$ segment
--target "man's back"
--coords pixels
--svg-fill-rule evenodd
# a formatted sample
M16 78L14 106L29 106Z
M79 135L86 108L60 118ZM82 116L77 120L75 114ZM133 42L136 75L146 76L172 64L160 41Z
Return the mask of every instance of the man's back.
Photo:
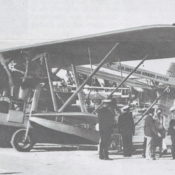
M168 134L174 136L175 136L175 120L173 118L170 122L168 130Z
M114 122L114 114L111 110L110 108L104 107L98 110L99 124L99 130L101 131L112 130Z
M134 122L132 117L132 113L130 112L128 113L124 113L119 116L118 124L119 130L121 134L126 134L126 135L130 134L134 134L134 129L135 131L134 126Z

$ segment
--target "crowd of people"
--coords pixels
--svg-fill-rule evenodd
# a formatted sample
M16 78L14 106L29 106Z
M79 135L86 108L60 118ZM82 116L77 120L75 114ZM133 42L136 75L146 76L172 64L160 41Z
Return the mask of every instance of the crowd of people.
M165 127L165 118L162 114L162 110L159 108L156 109L152 108L148 111L148 113L145 117L144 131L143 154L142 156L148 160L156 160L156 148L159 147L159 157L162 157L162 153L167 151L167 146L165 143L165 138L167 134L171 136L172 146L172 156L175 160L175 107L172 107L170 110L172 114L168 117L169 121L167 127ZM98 110L99 124L100 139L99 148L99 158L103 160L111 160L108 155L108 151L110 139L113 132L114 121L115 113L115 105L112 100L108 99L103 101L103 106ZM123 157L131 157L133 150L133 145L132 138L135 133L135 127L133 119L132 112L130 112L130 107L127 105L122 108L118 120L118 131L121 136L123 145Z
M162 156L163 149L165 153L167 151L167 147L165 143L165 139L166 135L170 135L171 136L172 144L172 156L174 160L175 158L175 119L174 115L175 111L175 107L173 107L169 110L173 113L166 119L162 114L162 110L160 108L154 109L153 108L149 110L149 114L146 116L145 120L144 131L144 135L145 135L143 147L144 147L143 156L144 157L149 160L153 159L154 160L156 159L155 154L156 148L159 147L159 157L163 157ZM168 118L168 126L165 127L165 120L167 120ZM167 128L167 132L166 130L165 128Z

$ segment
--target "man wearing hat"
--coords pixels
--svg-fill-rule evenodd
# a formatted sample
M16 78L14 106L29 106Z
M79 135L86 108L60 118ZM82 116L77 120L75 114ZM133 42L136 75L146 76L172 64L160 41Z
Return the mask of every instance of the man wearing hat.
M162 110L161 108L157 108L155 112L154 119L154 130L158 131L155 133L157 134L153 134L153 146L155 146L154 150L152 150L155 151L156 147L159 147L159 157L163 156L162 155L162 147L164 151L163 150L164 154L167 150L167 147L165 143L164 139L166 135L165 124L165 118L162 114ZM162 136L158 136L157 132L158 133L159 133L161 134L158 134ZM153 152L153 158L155 153Z
M135 133L134 120L133 122L132 112L131 114L130 109L128 105L122 108L122 114L119 116L118 123L119 132L122 136L123 145L124 153L124 157L131 157L132 155L132 137Z
M110 108L111 102L113 101L105 99L107 100L103 100L103 107L98 110L99 125L100 139L99 156L100 159L109 160L113 160L108 157L108 144L110 140L112 132L113 132L114 119L115 115L114 111Z
M171 114L168 116L168 124L167 128L169 128L169 124L171 120L175 119L175 106L172 106L170 109Z
M174 160L175 158L175 119L171 119L170 122L168 130L168 135L172 136L171 137L172 145L172 155Z
M146 139L146 158L147 160L151 160L151 159L155 160L155 147L153 141L153 136L158 135L156 136L161 137L161 135L158 131L158 130L155 129L155 123L153 117L154 113L154 109L152 107L149 111L149 114L145 116L144 134ZM153 157L151 157L152 155L153 152Z
M170 109L171 113L168 117L168 135L172 136L171 137L172 147L172 155L174 160L175 158L175 106L172 106Z

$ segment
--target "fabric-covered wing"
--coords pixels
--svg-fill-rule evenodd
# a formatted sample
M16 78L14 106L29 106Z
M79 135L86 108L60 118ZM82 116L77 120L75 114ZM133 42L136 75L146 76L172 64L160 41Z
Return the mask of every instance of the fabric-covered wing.
M49 53L51 59L51 63L52 67L65 66L70 66L70 63L74 63L77 65L89 64L89 58L88 47L91 54L92 64L99 63L102 59L112 48L116 43L121 43L110 55L108 61L110 62L117 61L118 57L122 61L133 60L137 60L142 59L145 55L149 54L149 59L164 58L169 58L175 56L175 26L167 25L156 25L154 26L148 26L123 30L88 36L66 40L51 42L29 46L23 47L14 48L6 50L0 50L3 54L5 58L17 58L21 51L26 51L34 56L41 53L45 52Z

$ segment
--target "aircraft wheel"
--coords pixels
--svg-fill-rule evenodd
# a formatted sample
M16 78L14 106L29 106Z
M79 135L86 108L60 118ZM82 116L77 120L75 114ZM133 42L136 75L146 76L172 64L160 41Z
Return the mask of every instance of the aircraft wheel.
M23 152L29 152L33 147L35 143L31 133L29 130L28 136L26 142L25 140L25 136L26 130L24 129L19 129L21 130L17 130L13 135L11 141L11 143L13 147L14 148L18 151Z

